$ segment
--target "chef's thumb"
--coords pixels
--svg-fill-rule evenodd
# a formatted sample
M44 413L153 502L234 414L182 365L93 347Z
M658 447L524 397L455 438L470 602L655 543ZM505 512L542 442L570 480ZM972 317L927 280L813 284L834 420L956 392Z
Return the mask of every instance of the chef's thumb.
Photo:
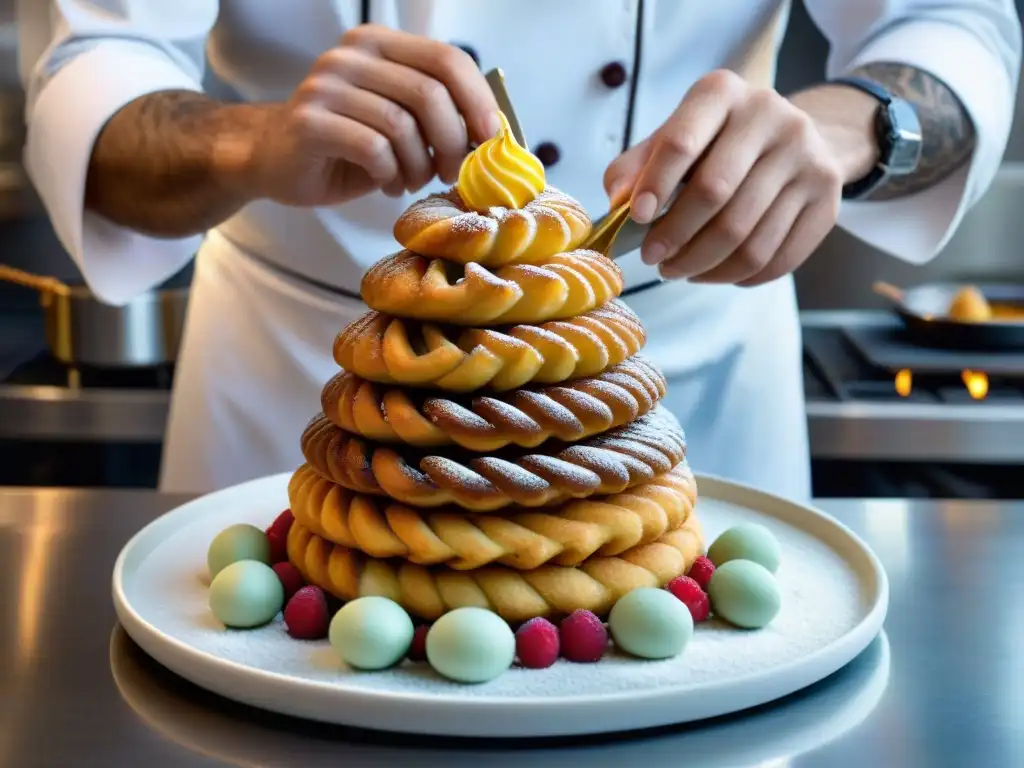
M608 167L604 175L603 183L610 202L610 207L614 208L623 203L628 199L637 181L651 154L653 143L650 137L642 142L630 148L618 156Z

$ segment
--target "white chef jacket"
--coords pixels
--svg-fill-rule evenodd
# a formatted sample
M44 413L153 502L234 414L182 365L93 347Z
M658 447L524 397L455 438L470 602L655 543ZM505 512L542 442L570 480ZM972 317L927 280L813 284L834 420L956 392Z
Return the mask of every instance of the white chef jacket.
M414 198L393 200L379 194L332 208L294 209L259 200L202 238L158 240L130 231L82 209L87 162L98 131L118 109L144 94L165 89L202 89L205 62L246 100L285 99L316 58L362 17L360 0L21 0L21 64L28 95L26 165L62 241L97 296L114 304L124 302L179 270L199 250L165 447L162 488L199 493L299 465L298 436L318 407L320 386L337 370L329 355L334 334L366 308L276 269L275 264L322 283L356 291L366 267L397 248L391 233L394 220ZM788 0L371 0L371 21L473 48L485 69L501 66L531 145L552 141L561 152L547 179L579 199L595 217L608 208L601 175L625 145L644 139L669 115L691 83L712 69L741 65L756 40L768 39L767 83L774 78L774 56L788 16ZM667 403L687 429L690 461L696 470L726 476L790 497L809 496L809 459L802 389L801 344L792 279L786 278L755 290L672 282L630 300L649 332L645 353L670 377ZM971 163L931 190L891 203L844 203L838 223L874 246L913 263L924 263L942 248L967 208L984 193L998 167L1009 132L1021 50L1020 28L1012 0L804 0L812 16L830 42L829 77L870 61L900 61L925 69L945 81L960 97L977 128L977 145ZM597 73L617 60L631 76L626 87L609 88ZM655 276L635 255L623 261L630 285Z

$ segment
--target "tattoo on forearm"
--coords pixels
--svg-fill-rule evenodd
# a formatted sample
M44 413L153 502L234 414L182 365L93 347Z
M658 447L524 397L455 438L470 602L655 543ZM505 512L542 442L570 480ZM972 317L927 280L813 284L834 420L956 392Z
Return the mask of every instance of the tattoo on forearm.
M916 108L921 126L923 146L919 165L915 172L906 176L891 179L870 197L874 200L886 200L909 195L931 187L943 180L970 160L976 141L975 129L966 111L955 94L940 79L913 67L897 63L879 62L865 65L857 69L855 73L884 85L897 95L913 104Z
M198 93L186 91L164 91L140 97L115 114L100 133L93 148L85 190L85 207L121 225L157 237L181 237L204 232L230 216L246 202L236 191L228 190L215 173L214 155L217 138L248 127L239 122L245 118L237 110Z

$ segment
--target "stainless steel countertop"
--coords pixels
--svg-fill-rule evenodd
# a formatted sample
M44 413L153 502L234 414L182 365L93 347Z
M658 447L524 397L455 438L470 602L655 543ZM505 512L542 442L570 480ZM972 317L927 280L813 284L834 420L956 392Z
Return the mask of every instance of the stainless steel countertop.
M0 768L245 766L504 768L563 766L654 768L682 766L842 766L1007 768L1024 764L1024 561L1024 504L955 502L823 501L819 504L862 535L883 561L891 581L891 603L885 631L852 665L806 692L748 714L637 737L539 745L408 741L401 736L358 733L285 719L232 704L202 692L159 668L139 651L117 626L110 596L111 567L120 548L141 526L186 499L142 491L0 490Z

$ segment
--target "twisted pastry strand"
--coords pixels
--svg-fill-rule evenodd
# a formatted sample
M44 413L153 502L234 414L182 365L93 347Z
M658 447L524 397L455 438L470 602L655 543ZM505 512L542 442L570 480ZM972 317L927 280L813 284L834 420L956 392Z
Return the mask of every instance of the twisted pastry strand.
M531 383L550 384L595 375L639 352L647 338L642 324L629 307L616 300L572 319L552 321L539 325L517 325L505 330L467 328L453 333L437 325L410 323L372 310L343 329L334 342L334 360L344 369L370 381L464 392L488 387L499 392L516 389Z
M573 567L593 555L614 556L639 545L647 544L680 527L690 515L697 496L696 481L685 462L657 479L617 495L574 501L555 509L516 513L506 517L465 515L460 509L425 513L399 504L357 494L323 479L306 464L296 471L289 484L290 507L297 520L323 539L377 558L398 558L422 565L445 565L456 570L469 570L496 562L520 570L534 569L546 563Z
M593 251L578 250L549 256L532 265L507 265L493 272L473 262L463 267L438 259L429 260L409 251L403 251L381 260L366 273L361 284L361 296L372 309L404 318L447 322L464 326L489 324L538 323L580 315L618 297L623 287L623 276L620 267L603 255Z
M658 407L637 421L569 446L552 455L520 452L464 458L424 454L405 456L387 446L367 442L336 427L321 414L310 422L302 437L302 451L307 462L324 478L360 493L383 495L418 507L434 507L452 503L479 512L493 511L513 504L534 507L592 495L617 493L668 472L685 458L685 437L676 419L666 410Z
M329 543L296 520L288 534L287 548L289 557L308 583L316 585L344 601L371 595L388 597L421 619L432 620L455 608L473 606L489 609L511 622L525 621L538 616L561 616L585 608L603 617L621 596L638 587L660 587L688 570L705 545L697 515L691 513L682 526L663 535L658 541L628 550L617 556L593 556L576 567L545 565L525 572L498 565L460 572L443 566L427 567L403 561L370 559L358 551Z
M394 228L395 239L406 249L424 256L444 259L464 264L474 262L488 268L513 263L535 263L554 254L569 251L579 246L591 232L591 221L582 205L559 190L549 186L522 209L492 208L486 215L469 210L455 187L442 194L431 195L412 204L398 219Z
M456 444L473 451L487 452L513 445L532 448L551 438L571 443L633 421L650 411L665 394L667 384L661 372L640 356L635 356L597 376L534 390L522 389L499 397L481 396L469 400L438 397L425 397L401 388L384 388L344 371L337 374L324 386L321 397L322 411L333 424L349 432L383 443L402 442L423 448Z

